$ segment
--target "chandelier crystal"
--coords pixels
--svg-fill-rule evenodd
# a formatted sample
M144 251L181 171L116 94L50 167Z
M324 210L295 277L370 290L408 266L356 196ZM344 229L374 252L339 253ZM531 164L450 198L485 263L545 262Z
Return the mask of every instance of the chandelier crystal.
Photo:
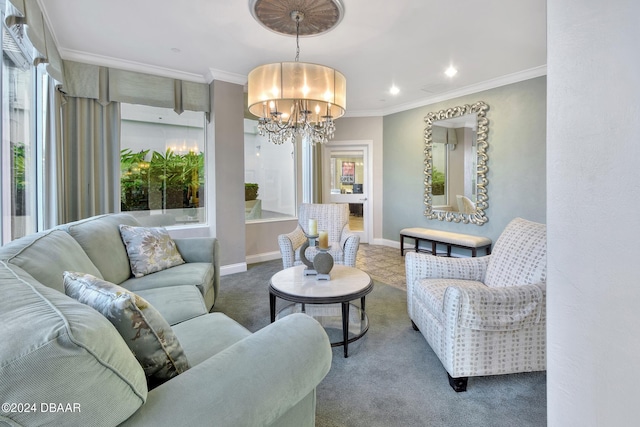
M258 118L258 133L274 144L281 144L295 141L296 136L309 140L312 144L328 142L334 136L335 130L334 120L344 115L346 103L346 79L339 71L322 65L299 62L299 46L300 24L305 18L305 12L298 10L284 11L295 24L296 44L297 48L295 62L284 62L261 65L250 72L248 78L248 107L250 112ZM254 16L259 19L261 1L256 1Z

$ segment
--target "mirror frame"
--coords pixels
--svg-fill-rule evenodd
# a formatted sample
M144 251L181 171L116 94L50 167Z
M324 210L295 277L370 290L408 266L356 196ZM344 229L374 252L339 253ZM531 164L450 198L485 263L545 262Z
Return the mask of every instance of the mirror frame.
M426 208L424 215L429 219L460 223L472 223L478 225L482 225L488 221L486 213L488 206L488 196L487 192L488 182L486 175L488 171L488 157L487 153L488 145L487 141L489 128L489 121L485 116L490 107L481 100L471 105L467 104L429 113L425 117L426 126L424 132L425 147L424 152L425 156L424 181L425 186L424 201ZM459 212L434 210L432 203L432 174L433 162L432 151L433 147L432 134L432 126L436 121L463 116L469 114L475 114L477 119L476 193L476 213L468 214Z

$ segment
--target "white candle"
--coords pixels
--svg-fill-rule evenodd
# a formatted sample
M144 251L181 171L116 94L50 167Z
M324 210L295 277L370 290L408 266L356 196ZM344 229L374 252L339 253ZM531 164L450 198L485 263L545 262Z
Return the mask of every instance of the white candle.
M319 234L319 247L325 249L329 247L328 242L328 232L326 231L320 231Z
M314 236L318 234L317 229L317 220L315 219L309 219L308 228L308 233L309 235Z

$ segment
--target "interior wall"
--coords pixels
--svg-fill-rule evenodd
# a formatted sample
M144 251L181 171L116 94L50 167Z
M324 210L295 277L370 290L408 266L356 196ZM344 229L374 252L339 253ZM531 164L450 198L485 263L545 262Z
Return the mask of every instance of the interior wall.
M546 222L546 77L540 77L390 115L384 117L383 174L384 197L383 205L383 238L389 242L398 242L400 229L407 227L421 227L486 236L495 241L509 221L518 216L542 223ZM470 103L484 101L490 107L487 116L489 121L488 146L488 207L486 211L489 221L481 226L426 219L424 215L424 118L427 113Z
M244 132L243 117L244 113L243 94L243 86L220 81L213 81L212 116L209 132L212 136L215 170L215 234L218 239L221 251L220 260L222 266L245 265L245 240L244 161Z
M281 234L286 234L293 231L297 225L297 218L295 219L261 222L252 222L246 224L246 260L248 264L281 258L278 243L278 236Z
M560 2L548 1L548 263L547 302L548 359L547 406L549 426L617 426L637 423L638 397L636 386L640 381L640 335L636 329L640 322L640 290L637 263L637 239L640 234L640 223L637 213L640 208L640 189L638 167L640 156L640 57L638 53L640 3L634 0L605 2L574 0Z

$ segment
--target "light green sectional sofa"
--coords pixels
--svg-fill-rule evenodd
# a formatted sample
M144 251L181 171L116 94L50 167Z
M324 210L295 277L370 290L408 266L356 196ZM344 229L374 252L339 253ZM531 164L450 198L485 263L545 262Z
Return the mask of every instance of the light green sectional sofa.
M139 226L135 218L125 214L113 214L87 219L21 238L0 248L0 403L5 403L0 410L0 425L129 426L313 426L315 422L315 389L330 369L331 351L326 333L314 319L302 314L288 316L253 334L223 313L209 313L218 295L219 271L217 241L211 238L175 239L185 263L141 278L132 278L126 251L118 229L120 224ZM160 312L172 327L192 367L149 391L144 371L116 329L102 314L64 294L63 271L87 273L121 286L141 296Z

